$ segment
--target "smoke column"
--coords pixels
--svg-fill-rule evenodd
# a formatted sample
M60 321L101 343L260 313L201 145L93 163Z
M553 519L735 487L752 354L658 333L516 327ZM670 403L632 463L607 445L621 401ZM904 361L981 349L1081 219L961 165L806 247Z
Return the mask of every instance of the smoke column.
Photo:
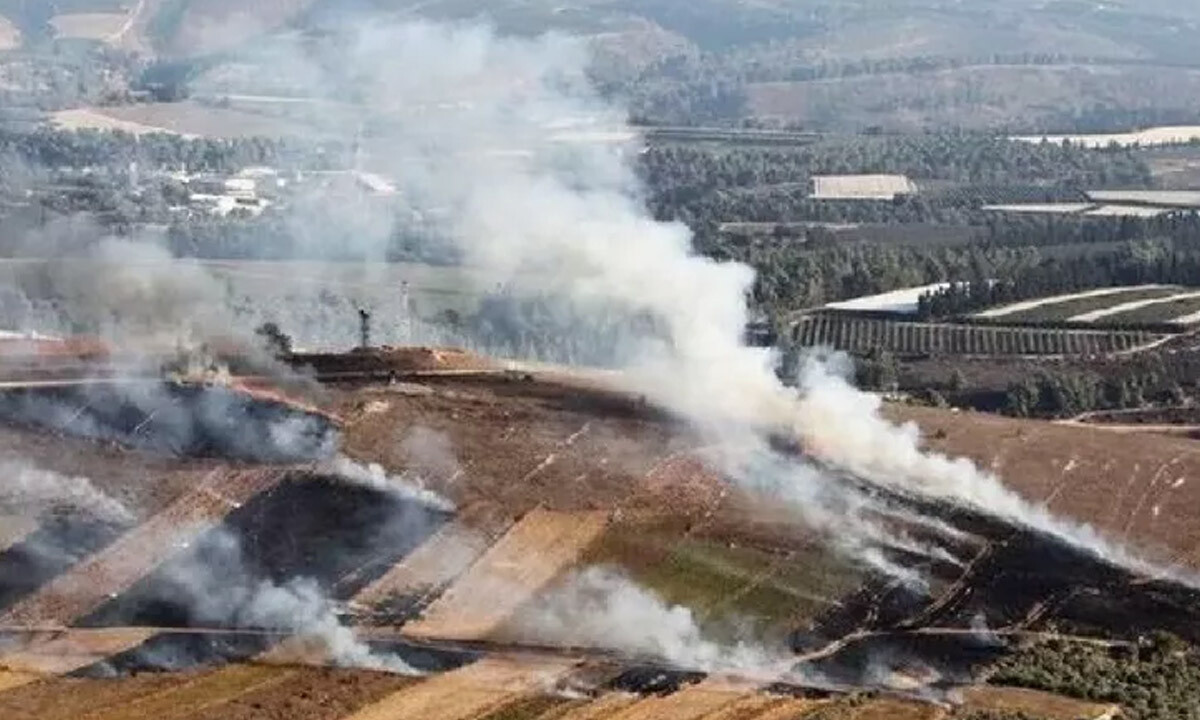
M571 357L601 356L621 363L625 385L688 421L722 447L710 459L733 480L754 491L783 500L845 552L877 570L918 583L912 572L887 560L887 547L938 555L881 526L874 518L893 511L822 470L771 450L768 437L790 436L825 464L887 487L970 505L1054 535L1127 565L1133 561L1087 528L1061 521L1024 501L970 463L921 451L915 427L894 425L881 418L878 399L854 389L829 363L811 362L803 369L798 393L776 379L773 352L743 345L753 270L695 254L687 227L650 217L631 160L641 146L618 108L598 97L586 78L588 55L583 42L552 34L533 39L499 37L485 26L372 22L333 25L327 42L313 46L288 37L259 49L264 74L245 74L232 86L226 78L209 77L207 91L264 93L306 87L319 102L311 108L326 128L341 128L346 140L361 144L368 169L392 179L407 210L433 220L438 232L457 247L470 275L511 296L570 310L548 334L575 337ZM396 216L354 204L356 248L382 259ZM303 213L339 217L347 210L323 206L316 200ZM330 238L311 232L303 236L318 246Z

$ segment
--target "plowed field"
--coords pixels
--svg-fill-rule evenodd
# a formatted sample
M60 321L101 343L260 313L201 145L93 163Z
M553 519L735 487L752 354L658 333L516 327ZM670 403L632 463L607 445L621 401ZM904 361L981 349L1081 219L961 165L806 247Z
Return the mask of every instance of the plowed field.
M527 515L490 549L426 611L422 619L405 627L405 633L411 636L462 639L483 639L488 637L523 604L576 562L586 550L603 532L607 524L608 513L564 513L536 510Z
M931 448L953 455L964 456L997 473L1007 485L1029 499L1045 502L1055 513L1098 528L1111 537L1120 538L1182 564L1200 568L1200 524L1196 523L1194 509L1200 505L1200 445L1192 440L1153 434L1118 434L1100 429L1012 419L975 413L955 413L927 408L897 407L888 411L897 417L918 422Z
M367 707L351 716L350 720L394 720L402 718L420 718L424 720L468 720L482 717L524 696L551 689L558 678L568 671L576 663L568 660L555 661L486 659L454 671L427 679Z

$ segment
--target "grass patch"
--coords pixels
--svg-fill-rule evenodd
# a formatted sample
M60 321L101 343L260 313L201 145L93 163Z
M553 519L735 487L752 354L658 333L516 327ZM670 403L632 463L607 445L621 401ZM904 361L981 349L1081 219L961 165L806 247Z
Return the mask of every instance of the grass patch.
M790 629L830 608L831 603L857 587L861 579L857 571L820 548L777 552L746 545L737 545L713 538L685 536L679 528L616 526L592 547L586 560L589 564L607 564L622 567L639 583L660 595L666 602L690 608L705 628L718 633L735 620L743 629L748 622L757 634Z

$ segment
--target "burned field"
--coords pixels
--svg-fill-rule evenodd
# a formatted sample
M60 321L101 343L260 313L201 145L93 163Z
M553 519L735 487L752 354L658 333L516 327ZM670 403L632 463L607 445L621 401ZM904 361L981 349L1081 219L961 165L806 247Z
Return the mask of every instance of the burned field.
M935 717L1019 647L1051 639L1121 649L1162 631L1200 644L1200 594L1183 582L1129 570L1054 536L964 506L878 487L847 474L836 480L872 496L887 513L879 520L912 541L884 548L888 561L915 569L922 583L903 582L853 562L793 516L727 484L700 459L701 440L642 400L557 376L497 371L440 373L425 367L382 383L344 377L327 384L320 410L226 387L115 385L21 389L0 398L0 450L19 437L52 436L71 450L70 464L33 445L39 463L94 478L97 491L119 498L129 514L104 518L69 504L52 505L0 553L0 667L14 688L0 693L0 711L11 717L68 717L61 690L115 698L97 717L124 717L136 707L164 707L184 698L166 717L183 717L203 704L213 716L241 717L254 708L283 717L596 717L799 717L823 707L853 717ZM565 611L555 603L579 593L608 593L609 602L645 602L646 620L621 619L592 634L530 632L530 622ZM769 667L721 668L721 652L738 644L760 647ZM688 617L682 648L638 640L673 618ZM748 676L740 691L713 686L718 671ZM576 586L589 568L604 568L608 584ZM388 668L431 674L422 680L377 671ZM882 693L877 700L845 704L863 690ZM636 630L627 647L619 641L623 622ZM188 689L194 681L210 695L209 705ZM346 665L360 669L318 670L310 665ZM781 459L803 449L781 443ZM327 694L329 702L305 703L312 693Z
M110 383L49 385L0 393L0 418L12 424L122 445L155 453L189 457L207 457L258 462L300 462L320 459L331 454L336 442L336 429L332 421L323 415L221 386L153 381L119 380Z

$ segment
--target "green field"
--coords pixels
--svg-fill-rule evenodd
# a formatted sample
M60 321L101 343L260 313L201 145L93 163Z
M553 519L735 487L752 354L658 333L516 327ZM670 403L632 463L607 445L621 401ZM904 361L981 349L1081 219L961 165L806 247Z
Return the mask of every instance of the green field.
M748 624L765 636L792 629L804 621L816 617L861 583L861 575L844 561L821 547L799 548L785 554L767 552L756 547L689 535L683 539L666 527L614 527L589 552L587 563L617 565L628 571L637 582L658 593L668 603L687 606L712 633L728 632L731 619Z
M994 319L1000 322L1031 323L1061 322L1086 313L1134 301L1157 298L1164 298L1179 293L1181 288L1162 288L1132 289L1123 292L1059 302L1051 302L1026 310L999 316ZM1114 316L1105 319L1115 323L1124 321L1123 316Z

